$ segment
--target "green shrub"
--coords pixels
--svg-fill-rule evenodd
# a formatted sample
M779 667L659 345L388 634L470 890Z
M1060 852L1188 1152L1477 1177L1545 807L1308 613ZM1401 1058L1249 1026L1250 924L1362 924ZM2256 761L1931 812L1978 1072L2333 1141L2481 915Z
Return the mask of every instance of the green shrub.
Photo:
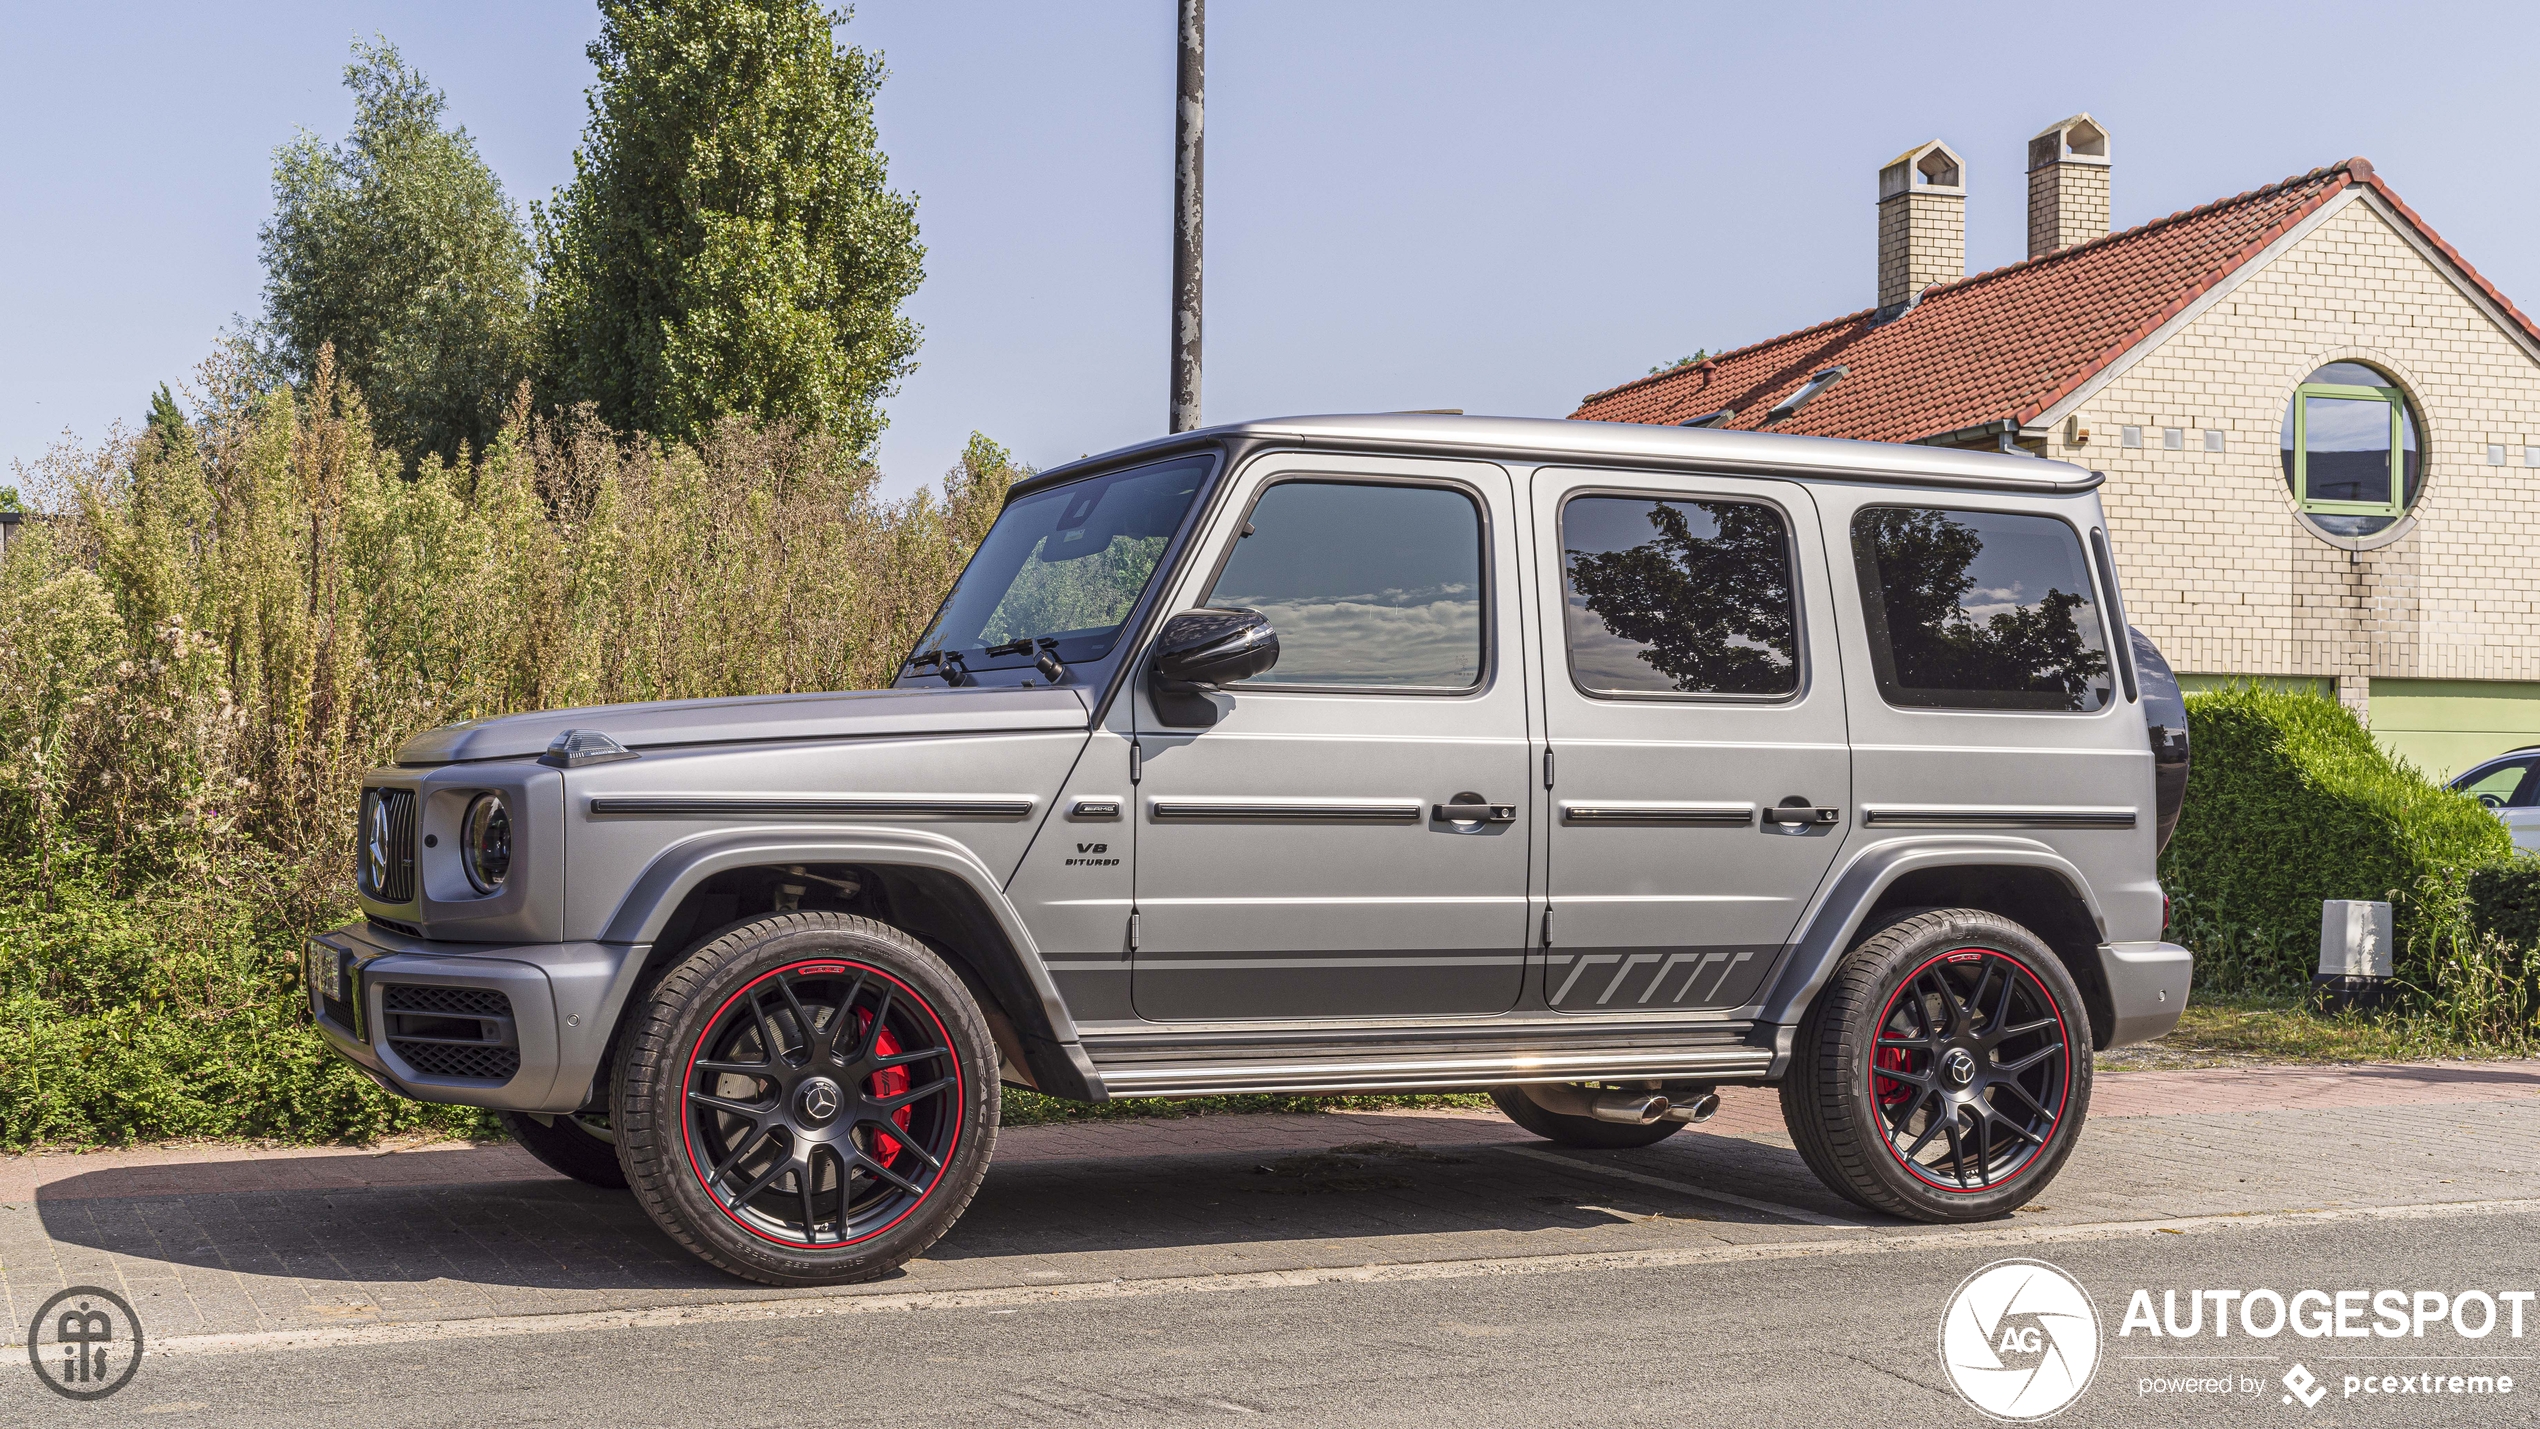
M2384 752L2350 711L2322 696L2239 685L2188 698L2193 765L2182 819L2161 863L2164 886L2194 914L2179 925L2183 940L2221 942L2198 981L2215 990L2277 991L2304 985L2313 969L2323 899L2394 899L2403 945L2410 931L2414 893L2428 876L2486 868L2510 857L2510 836L2495 818L2467 797L2447 791Z
M2470 923L2476 933L2519 946L2540 945L2540 858L2522 854L2507 862L2477 869L2469 877L2467 887Z
M292 1141L367 1139L405 1129L480 1136L493 1130L491 1114L389 1098L329 1051L311 1024L298 986L298 930L278 926L237 890L265 871L243 867L184 891L164 886L128 897L107 886L95 859L72 847L55 860L50 899L39 892L39 872L24 858L0 859L0 1147L115 1144L180 1137L267 1138Z

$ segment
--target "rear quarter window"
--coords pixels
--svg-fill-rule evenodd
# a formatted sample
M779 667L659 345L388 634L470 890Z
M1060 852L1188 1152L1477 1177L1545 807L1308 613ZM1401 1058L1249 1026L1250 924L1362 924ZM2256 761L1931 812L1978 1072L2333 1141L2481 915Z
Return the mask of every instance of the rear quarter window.
M2069 524L2051 517L1923 507L1872 507L1856 514L1851 531L1871 657L1881 695L1890 705L1907 708L2090 713L2106 706L2112 697L2111 665L2103 621L2079 536Z

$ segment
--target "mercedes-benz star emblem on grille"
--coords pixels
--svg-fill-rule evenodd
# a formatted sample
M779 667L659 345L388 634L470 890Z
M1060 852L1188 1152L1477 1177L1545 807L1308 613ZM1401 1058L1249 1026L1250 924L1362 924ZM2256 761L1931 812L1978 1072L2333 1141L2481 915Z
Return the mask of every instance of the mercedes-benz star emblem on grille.
M366 880L373 895L383 895L388 887L391 833L388 801L384 795L374 794L371 798L365 848Z

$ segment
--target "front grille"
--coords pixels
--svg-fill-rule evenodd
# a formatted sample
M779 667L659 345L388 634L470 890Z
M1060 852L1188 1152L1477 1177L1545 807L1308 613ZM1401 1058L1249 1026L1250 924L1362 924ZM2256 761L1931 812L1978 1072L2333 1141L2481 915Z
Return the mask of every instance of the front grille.
M504 993L491 989L419 984L391 984L382 988L386 1044L403 1060L423 1076L507 1082L517 1074L521 1065L510 1001Z
M363 889L372 897L384 903L410 903L415 892L416 796L412 790L397 789L365 789L357 854Z

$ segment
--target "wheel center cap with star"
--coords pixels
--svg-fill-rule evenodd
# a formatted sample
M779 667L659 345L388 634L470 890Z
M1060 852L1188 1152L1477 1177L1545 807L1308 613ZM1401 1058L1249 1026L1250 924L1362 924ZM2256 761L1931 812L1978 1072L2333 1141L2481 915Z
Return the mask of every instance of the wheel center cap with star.
M1977 1070L1974 1057L1964 1048L1952 1048L1940 1058L1940 1070L1945 1081L1955 1088L1965 1088L1973 1081Z
M842 1090L836 1082L826 1077L814 1077L805 1081L797 1091L796 1101L798 1112L807 1123L814 1125L824 1124L836 1116L843 1101Z

